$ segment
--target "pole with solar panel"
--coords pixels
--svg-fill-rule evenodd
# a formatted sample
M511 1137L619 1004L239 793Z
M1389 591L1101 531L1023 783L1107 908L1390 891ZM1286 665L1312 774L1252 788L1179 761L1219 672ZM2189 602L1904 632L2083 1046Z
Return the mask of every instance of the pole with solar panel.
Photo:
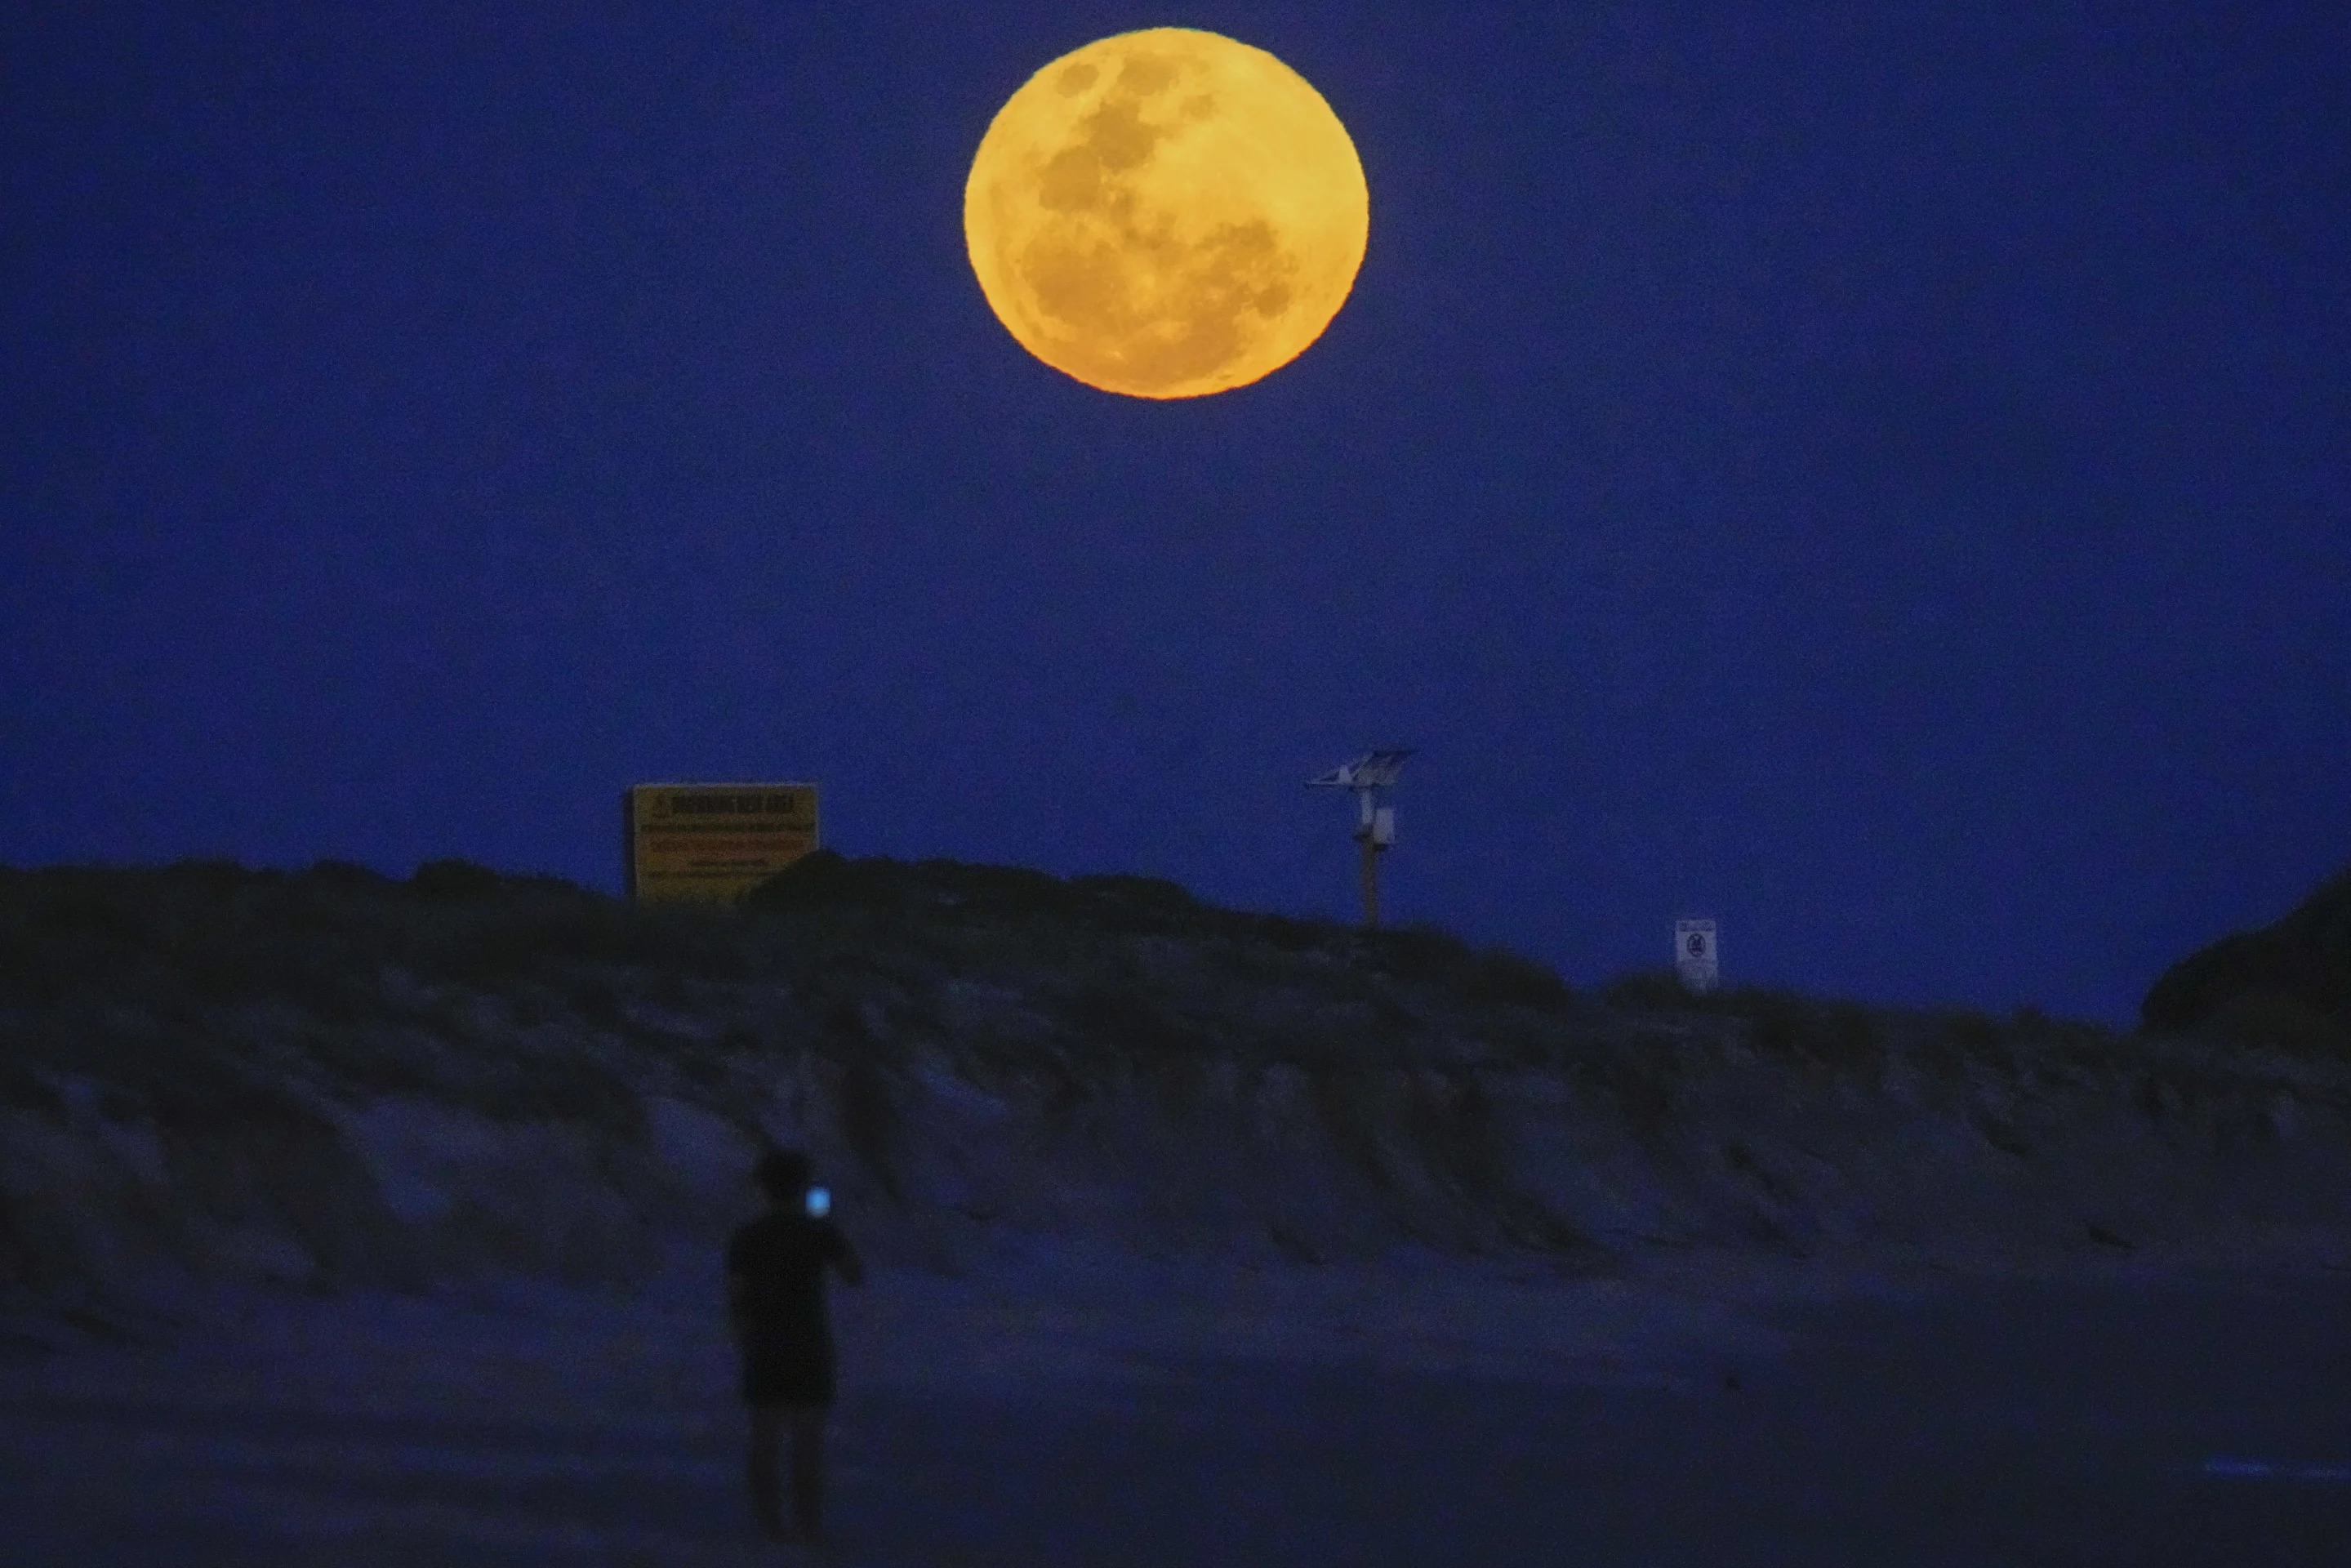
M1379 792L1392 788L1405 760L1414 753L1409 747L1371 751L1328 773L1309 780L1309 787L1343 789L1356 792L1359 803L1359 822L1353 835L1360 846L1364 926L1376 929L1378 924L1377 856L1392 846L1395 837L1394 808L1377 803Z

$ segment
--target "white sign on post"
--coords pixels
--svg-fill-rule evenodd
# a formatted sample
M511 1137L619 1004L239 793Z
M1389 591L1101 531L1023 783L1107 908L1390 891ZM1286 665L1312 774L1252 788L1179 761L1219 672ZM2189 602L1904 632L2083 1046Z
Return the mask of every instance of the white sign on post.
M1677 921L1675 933L1677 967L1683 985L1692 991L1703 993L1715 989L1719 979L1719 956L1716 924L1713 920L1685 919Z

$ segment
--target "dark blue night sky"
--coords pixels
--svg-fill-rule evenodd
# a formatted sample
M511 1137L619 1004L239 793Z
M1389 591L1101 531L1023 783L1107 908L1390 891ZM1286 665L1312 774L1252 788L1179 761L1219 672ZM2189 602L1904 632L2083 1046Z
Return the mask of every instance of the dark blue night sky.
M2351 854L2351 7L2129 4L1434 6L346 4L12 6L0 32L0 862L360 860L394 873L444 855L618 886L618 790L633 780L814 779L835 849L1171 875L1218 903L1347 915L1355 905L1351 803L1302 782L1369 746L1409 745L1386 911L1534 953L1581 983L1669 959L1676 915L1719 917L1726 974L1887 1002L2019 1005L2124 1022L2164 965L2224 930L2273 918ZM1353 298L1317 347L1259 385L1186 403L1109 397L1033 361L989 315L962 252L961 185L989 117L1033 69L1092 37L1157 24L1209 27L1276 52L1325 94L1357 141L1373 195L1371 246Z

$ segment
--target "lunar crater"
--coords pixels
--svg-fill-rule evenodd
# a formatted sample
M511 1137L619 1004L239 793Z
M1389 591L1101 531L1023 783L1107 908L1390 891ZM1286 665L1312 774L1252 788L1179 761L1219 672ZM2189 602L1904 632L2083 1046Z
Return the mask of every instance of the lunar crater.
M1174 59L1156 54L1131 55L1123 65L1117 81L1117 88L1145 97L1155 96L1164 91L1175 82L1181 68Z
M1165 131L1145 122L1132 104L1113 100L1103 104L1086 120L1087 137L1079 149L1091 154L1103 168L1121 172L1137 168L1149 161Z

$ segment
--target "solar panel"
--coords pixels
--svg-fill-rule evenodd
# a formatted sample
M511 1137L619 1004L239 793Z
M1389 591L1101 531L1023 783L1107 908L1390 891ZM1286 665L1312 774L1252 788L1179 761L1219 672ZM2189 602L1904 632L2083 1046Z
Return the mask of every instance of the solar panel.
M1310 786L1360 789L1386 788L1394 785L1405 759L1414 754L1412 747L1370 751L1332 771L1310 780Z

